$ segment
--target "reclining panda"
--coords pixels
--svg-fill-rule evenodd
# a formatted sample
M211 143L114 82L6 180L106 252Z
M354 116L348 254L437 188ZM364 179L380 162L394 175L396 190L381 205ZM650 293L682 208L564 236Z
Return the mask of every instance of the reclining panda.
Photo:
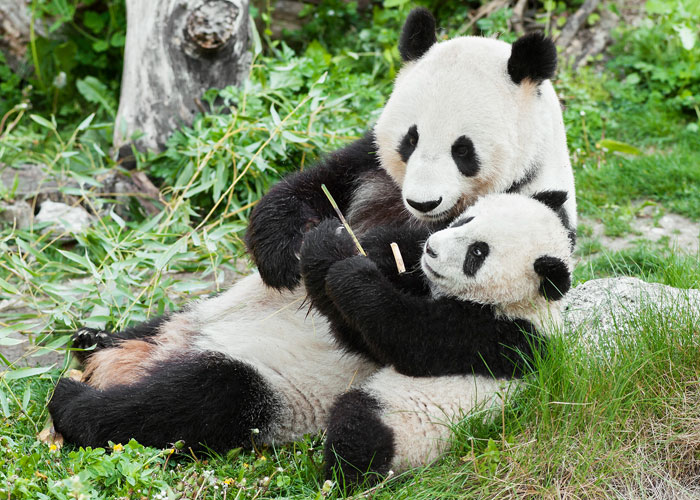
M326 446L327 475L338 465L346 482L358 482L367 470L382 473L428 463L448 444L449 426L457 416L494 397L499 383L522 375L535 350L544 349L543 324L560 322L560 312L556 303L571 287L569 231L561 222L561 207L567 197L565 192L549 191L528 197L516 194L492 194L481 199L447 228L429 236L413 227L374 228L363 238L367 257L357 255L353 240L332 221L324 222L307 236L302 247L301 268L308 296L329 318L333 329L354 334L376 360L387 366L362 384L339 397L331 411ZM398 241L409 271L399 275L389 247L391 241Z
M318 165L283 179L265 195L252 214L246 242L261 273L247 276L221 295L197 302L184 309L113 334L82 329L74 337L73 347L94 349L82 354L85 366L83 381L59 380L49 406L55 427L67 441L80 445L101 446L134 438L147 445L163 447L182 439L195 450L203 445L218 451L251 443L251 429L257 429L256 442L285 443L325 428L334 398L376 373L382 363L360 345L352 346L352 337L341 341L351 352L340 348L323 315L299 310L305 295L299 283L299 252L305 232L325 219L335 217L319 186L324 182L361 234L373 227L405 221L428 228L442 227L484 193L503 191L529 193L552 188L570 193L564 208L569 229L575 228L574 187L559 103L549 80L557 60L552 42L537 35L527 35L512 45L496 40L467 37L436 43L434 18L422 8L411 13L401 34L400 51L405 62L392 94L376 126L365 137L322 160Z

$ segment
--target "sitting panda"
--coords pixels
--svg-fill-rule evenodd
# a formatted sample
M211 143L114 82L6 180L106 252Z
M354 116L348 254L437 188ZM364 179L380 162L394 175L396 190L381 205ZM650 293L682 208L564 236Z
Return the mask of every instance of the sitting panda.
M328 156L315 167L289 176L271 188L252 211L246 241L263 281L270 287L293 289L299 284L298 253L305 233L324 219L337 217L320 188L325 183L355 231L361 233L372 227L410 221L436 229L443 227L480 196L495 192L517 192L528 194L546 190L562 190L569 195L563 211L573 241L576 225L574 183L559 100L550 81L556 67L556 49L552 41L537 33L525 35L512 44L489 38L461 37L437 43L434 18L428 11L420 7L409 14L400 38L399 48L404 64L396 79L394 89L373 130L354 143Z
M81 329L75 334L72 347L83 348L84 374L82 381L59 380L49 405L55 428L67 441L84 446L101 446L134 438L146 445L165 447L180 439L195 450L204 446L217 451L251 444L251 429L256 429L256 443L285 443L325 428L334 398L378 372L382 364L355 335L339 341L322 313L300 309L305 293L300 281L299 253L304 234L324 219L336 217L320 188L324 182L360 234L376 226L402 222L432 229L443 227L465 206L473 203L478 196L497 191L524 192L556 188L570 194L564 208L569 229L575 227L574 187L559 103L549 80L557 62L553 42L538 35L526 35L513 44L470 36L436 43L434 18L422 8L410 13L401 35L399 49L405 63L389 100L375 128L361 139L321 160L317 165L283 179L263 197L252 213L246 241L260 272L242 279L223 294L194 303L181 310L116 333Z
M331 411L325 448L327 473L331 477L334 466L340 468L347 483L359 482L367 470L381 473L429 463L447 446L450 422L478 404L493 398L501 381L522 376L528 362L547 340L541 327L549 320L560 320L556 303L571 287L568 229L561 222L561 205L566 201L566 192L547 191L528 197L517 194L492 194L481 199L448 227L427 237L421 253L415 252L415 242L425 236L408 228L375 228L366 257L358 255L350 236L326 222L307 236L302 247L302 273L309 297L327 313L333 329L342 328L359 336L375 358L386 366L355 389L340 396ZM411 277L402 282L388 247L397 238L402 244Z

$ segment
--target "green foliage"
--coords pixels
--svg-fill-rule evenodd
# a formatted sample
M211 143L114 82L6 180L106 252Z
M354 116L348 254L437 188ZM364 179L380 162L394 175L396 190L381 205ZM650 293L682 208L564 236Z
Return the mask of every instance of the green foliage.
M33 66L33 75L16 75L0 59L0 78L4 73L15 82L14 91L3 84L0 88L0 116L20 101L17 89L22 81L32 84L31 101L34 108L41 112L47 111L63 119L74 120L82 114L82 103L79 96L84 96L88 101L93 102L80 88L80 82L93 80L101 83L101 93L109 95L109 100L115 102L120 79L126 28L125 0L34 0L31 4L32 17L46 27L46 38L33 33L29 49L29 58Z
M696 119L700 118L698 107L700 103L700 60L697 49L700 45L697 28L697 20L700 15L700 4L692 0L677 1L665 0L647 0L646 9L650 16L642 21L641 26L622 29L620 42L613 47L609 66L614 72L617 87L622 87L619 92L626 88L625 98L634 103L642 103L650 99L659 102L676 109L691 113Z

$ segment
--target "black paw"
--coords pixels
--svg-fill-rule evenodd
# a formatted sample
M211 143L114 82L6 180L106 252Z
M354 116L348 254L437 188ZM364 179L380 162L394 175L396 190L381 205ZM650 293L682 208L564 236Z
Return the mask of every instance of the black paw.
M387 474L395 454L394 433L381 419L381 406L378 400L362 390L352 390L338 397L331 411L324 450L326 477L333 478L334 474L339 483L351 488L362 483L370 484L377 481L380 476Z
M306 234L301 249L301 262L302 276L307 272L318 269L319 265L324 266L322 270L324 274L333 263L358 254L358 250L352 238L344 227L336 219L325 219L317 227Z
M76 350L74 353L78 359L82 361L88 357L94 352L100 349L114 346L114 341L107 332L100 330L86 327L82 327L72 335L72 348L81 350L83 351Z

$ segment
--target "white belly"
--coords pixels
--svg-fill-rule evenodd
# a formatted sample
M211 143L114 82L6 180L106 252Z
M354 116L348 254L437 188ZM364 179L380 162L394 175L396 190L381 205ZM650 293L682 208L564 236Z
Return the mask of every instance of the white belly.
M303 434L317 431L325 426L328 412L337 395L360 383L377 370L378 366L359 356L345 353L334 342L325 318L309 308L302 286L293 291L279 291L265 287L257 273L242 279L224 294L196 303L188 312L198 332L195 342L196 349L218 351L254 366L280 395L284 406L282 418L270 437L272 441L287 441L300 438Z

